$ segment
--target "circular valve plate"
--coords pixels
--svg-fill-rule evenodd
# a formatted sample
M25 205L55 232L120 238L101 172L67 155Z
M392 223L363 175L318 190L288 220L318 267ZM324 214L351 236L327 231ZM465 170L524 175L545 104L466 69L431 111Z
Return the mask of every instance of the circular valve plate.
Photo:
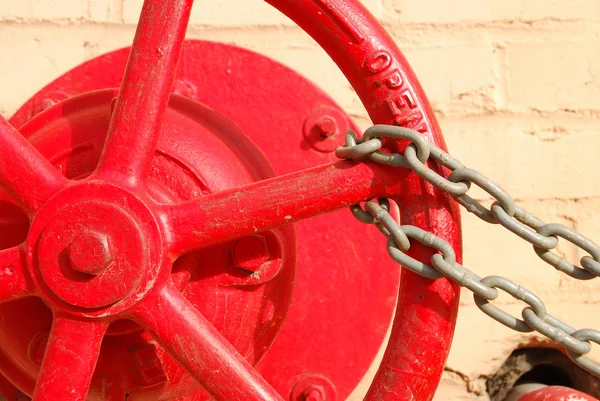
M347 210L295 223L296 235L290 227L267 231L257 243L262 254L239 255L245 248L244 244L224 243L180 257L172 272L176 286L245 357L256 363L263 376L282 395L304 394L300 386L319 385L311 377L334 384L330 392L342 401L360 381L382 343L393 313L399 281L399 269L381 247L369 247L368 252L360 252L362 245L383 242L378 231L355 221ZM206 107L180 96L173 96L153 164L148 190L155 201L170 204L207 195L258 180L336 161L332 151L343 142L343 129L356 128L345 113L323 92L291 70L263 56L233 46L199 41L186 41L173 91L203 103ZM48 302L90 316L118 311L130 305L152 281L152 273L136 274L139 259L159 259L148 245L156 238L153 218L135 198L114 188L86 186L69 189L65 194L70 200L67 208L59 196L44 207L31 226L30 248L40 269L31 272ZM100 156L117 92L112 89L86 94L39 111L51 105L58 92L66 97L119 86L130 50L122 49L91 60L57 79L33 97L10 120L68 179L85 178L94 170ZM111 324L103 343L90 394L93 400L130 394L132 401L180 396L187 400L207 400L203 390L145 333L134 323L120 320ZM0 371L27 393L31 395L40 360L39 353L51 324L51 313L38 298L25 298L0 305ZM78 258L74 249L84 226L98 235L111 238L107 266L89 274L72 268ZM28 218L2 194L0 198L0 248L14 246L26 238ZM112 276L111 271L127 271L128 279ZM258 270L251 264L256 260L270 267ZM297 259L295 286L292 296L293 273ZM123 238L138 238L125 246ZM89 290L93 297L79 296ZM109 227L99 221L111 221Z

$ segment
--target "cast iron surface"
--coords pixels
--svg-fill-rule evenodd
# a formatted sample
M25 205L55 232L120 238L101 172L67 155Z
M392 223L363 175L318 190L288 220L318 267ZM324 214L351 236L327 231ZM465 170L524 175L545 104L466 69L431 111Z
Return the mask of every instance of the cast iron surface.
M261 155L241 133L247 134L267 156L277 172L285 173L336 160L334 153L317 151L304 140L306 123L314 114L341 116L340 129L348 126L348 119L329 98L294 72L264 57L236 47L207 42L186 41L177 79L188 91L191 84L208 77L201 92L188 94L220 113L236 119L237 128L214 112L196 103L174 95L166 120L153 165L150 191L163 203L187 200L238 185L240 177L252 171L250 180L260 178ZM374 242L379 239L378 233L350 219L348 211L341 211L297 223L298 251L288 248L286 253L297 252L298 264L292 304L276 342L257 368L281 394L289 394L297 383L320 381L321 376L334 383L338 399L344 399L361 379L383 339L392 314L399 280L397 267L384 252L370 255L368 259L356 252L353 237ZM185 286L185 296L202 310L230 341L263 323L249 317L263 309L265 314L273 314L271 299L260 302L263 291L257 291L254 309L247 309L249 290L263 288L240 284L257 277L237 268L231 258L234 248L249 241L242 239L187 256L177 261L177 276L194 276ZM20 130L69 178L84 177L92 172L100 155L115 93L109 90L81 96L58 104L38 115ZM115 361L96 367L96 376L109 375L115 393L129 393L133 399L144 393L154 396L157 387L167 394L182 393L199 387L194 381L164 383L166 371L174 370L173 362L147 334L134 333L128 338L112 338L103 344L100 358ZM63 93L69 96L119 85L130 49L122 49L92 60L59 78L34 96L9 120L15 125L28 120L52 94ZM23 363L34 376L41 358L28 363L30 345L16 339L29 337L36 346L39 337L46 338L51 325L48 311L41 303L26 301L27 309L17 302L2 305L7 324L1 327L5 341L4 345L19 362L0 367L11 378ZM16 219L12 207L5 217L6 230L27 231L27 218ZM239 92L233 97L230 90L219 90L223 85L238 87L251 80L257 89ZM15 317L15 311L39 323L24 326ZM272 125L279 126L286 135L264 135ZM344 136L336 134L320 142L340 144ZM139 367L138 358L152 366L153 377ZM262 109L269 109L268 121L254 118ZM237 316L256 324L241 329ZM264 323L280 325L283 319L270 317ZM1 246L17 245L21 239L13 238ZM263 160L264 175L273 174ZM242 143L244 152L230 155ZM181 109L194 118L181 118ZM202 394L188 395L189 399L201 399ZM263 351L245 345L247 352ZM281 83L277 86L269 85L272 78ZM344 358L351 360L351 364L337 363ZM284 148L294 149L293 153L280 152ZM273 253L273 241L269 241L269 252ZM214 151L206 151L210 142ZM212 126L220 127L216 134ZM43 128L43 135L35 134Z
M32 222L24 243L0 252L0 300L22 299L19 304L42 302L52 310L45 317L52 326L39 373L31 360L19 360L19 355L4 356L21 369L10 381L29 393L33 376L37 376L33 400L81 400L87 398L121 399L122 391L107 375L94 375L95 368L119 362L102 359L101 346L126 334L135 334L137 327L120 321L128 318L144 329L161 347L142 347L134 358L144 369L148 391L138 399L181 396L163 391L167 384L196 380L217 400L280 400L290 394L280 394L251 366L271 344L284 319L291 295L296 247L293 230L284 225L376 197L392 198L401 206L403 222L427 229L460 250L460 230L456 204L413 175L399 176L395 171L370 163L339 162L322 165L265 180L273 172L261 153L233 126L209 110L180 97L169 100L181 53L192 0L146 0L120 92L107 90L81 96L52 108L24 126L29 141L3 119L0 124L0 181L25 212L23 217ZM399 124L418 130L430 141L445 147L433 113L412 71L388 35L359 3L352 1L271 1L315 38L345 73L376 123ZM437 387L450 344L458 305L458 289L444 279L432 281L404 272L391 341L367 399L429 399ZM239 283L233 276L230 286L259 285L251 294L235 295L245 307L243 323L223 316L215 322L205 309L214 299L195 304L186 296L190 281L179 257L198 251L210 270L225 253L221 244L269 231L257 246L270 242L282 269L266 269L272 280ZM65 150L57 135L95 130L93 138L106 138L103 148L96 143L98 164L78 170L72 154L64 155L58 170L33 144L50 153ZM206 191L201 181L181 182L184 178L168 170L181 161L187 169L214 164L228 165L228 174L211 178L214 191ZM155 360L144 357L164 351L188 373L167 370L157 386ZM155 163L167 132L174 136L162 165ZM422 260L431 256L431 250L414 245L410 255ZM205 148L199 153L189 141L189 132L197 132ZM319 135L332 136L331 121L317 121ZM246 333L227 336L227 326L247 329ZM271 126L264 135L285 135L278 126ZM70 118L61 118L66 105L75 105ZM304 141L316 148L314 133L307 132ZM197 297L210 297L214 292L198 290ZM248 268L247 261L234 258L238 267ZM8 319L21 317L25 310L16 310ZM234 95L248 86L227 88ZM402 143L389 142L389 149L402 148ZM306 397L305 392L294 391L292 397ZM338 363L353 363L344 357Z

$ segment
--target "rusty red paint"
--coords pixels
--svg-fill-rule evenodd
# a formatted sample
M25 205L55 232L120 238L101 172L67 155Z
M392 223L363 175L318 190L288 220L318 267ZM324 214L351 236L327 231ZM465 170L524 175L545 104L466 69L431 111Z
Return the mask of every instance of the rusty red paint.
M171 97L192 0L146 0L119 95L113 90L92 93L54 105L21 128L23 136L5 120L0 119L0 182L33 220L25 244L0 253L0 302L22 298L11 308L3 308L3 317L25 315L27 310L41 311L31 328L43 332L51 322L50 337L34 391L24 371L7 371L10 363L0 358L0 371L35 400L84 400L91 387L91 397L110 397L128 392L131 385L123 378L99 388L93 381L95 369L107 372L107 366L143 366L141 383L149 396L178 397L191 380L176 369L173 360L218 400L280 400L289 396L293 383L278 383L277 390L252 367L271 347L277 353L278 343L272 344L284 320L290 303L295 272L296 238L289 223L337 210L373 197L387 196L395 199L402 211L402 223L418 225L447 240L460 252L460 229L457 205L415 176L369 163L341 161L274 177L271 165L243 134L226 136L238 128L207 108L184 98ZM304 28L324 48L345 73L376 123L398 123L418 130L439 146L445 146L433 113L409 65L381 26L357 1L269 1ZM395 320L389 347L366 400L429 399L437 387L450 345L458 304L458 289L444 280L431 281L403 271ZM286 260L267 283L243 283L261 286L246 298L246 315L220 316L223 322L212 322L206 317L213 293L201 291L191 283L196 279L242 299L242 290L206 276L196 277L186 267L190 252L209 264L202 266L209 272L214 261L229 257L229 242L260 232L272 232L281 244L279 258ZM206 185L204 174L193 172L207 154L218 155L220 163L235 166L226 184ZM310 128L329 149L347 121L324 121L330 114L317 115ZM89 135L89 131L108 133L102 150L102 134L73 144L66 154L52 135ZM173 194L154 182L156 178L173 181L172 165L188 172L186 182L172 184ZM203 131L205 154L194 153L194 146L183 152L189 132ZM80 168L70 163L77 155L96 150L97 168ZM266 378L276 378L283 365L270 362L268 352L260 370ZM309 382L299 390L304 398L317 397L317 383ZM430 251L415 244L410 255L423 261L430 256ZM176 90L192 97L192 86L178 84ZM42 298L54 314L41 316L45 306L30 294ZM125 317L138 323L149 335L141 332L139 327L121 322ZM100 358L101 349L112 349L111 359ZM202 390L185 399L206 400ZM256 320L256 324L236 323L235 318ZM167 132L170 146L163 146L161 132ZM339 377L345 392L352 381ZM93 264L85 263L85 253L94 258ZM328 272L322 271L315 280L324 280ZM318 332L306 342L319 342ZM13 120L24 122L21 110ZM97 235L107 241L87 241ZM322 164L333 159L322 154ZM285 347L289 354L298 343ZM18 360L25 371L29 362ZM156 154L162 160L155 169ZM209 130L217 127L220 137Z

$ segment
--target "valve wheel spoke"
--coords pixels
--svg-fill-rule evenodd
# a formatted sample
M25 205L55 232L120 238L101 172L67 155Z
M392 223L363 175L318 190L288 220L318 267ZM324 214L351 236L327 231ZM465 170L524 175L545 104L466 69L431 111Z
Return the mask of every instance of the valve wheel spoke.
M98 358L103 337L109 324L102 322L88 322L73 320L63 317L55 317L46 349L33 397L33 401L85 401Z
M56 168L37 151L13 126L0 116L0 185L4 186L13 198L24 206L28 212L33 213L46 201L66 185L67 181Z
M0 304L9 301L23 297L31 294L31 290L30 285L25 276L25 259L22 247L15 247L0 251Z
M198 310L185 298L173 284L169 282L153 297L148 298L133 311L133 319L146 329L187 372L201 383L204 387L216 400L223 401L261 400L268 401L283 401L281 397Z
M145 0L125 73L116 103L105 146L98 167L98 177L113 182L129 187L143 186L151 165L162 126L163 117L167 107L180 56L192 6L193 0Z
M160 215L166 235L167 246L171 255L176 256L192 250L242 237L246 235L343 208L376 197L393 197L400 194L403 171L392 171L376 164L341 161L254 183L246 186L221 192L202 198L170 206L163 206Z

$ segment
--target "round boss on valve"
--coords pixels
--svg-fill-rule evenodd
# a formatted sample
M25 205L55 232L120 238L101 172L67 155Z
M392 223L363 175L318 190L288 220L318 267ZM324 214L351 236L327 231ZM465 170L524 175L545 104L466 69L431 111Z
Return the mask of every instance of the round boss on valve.
M242 49L206 42L184 41L193 0L145 0L132 48L104 55L70 71L34 96L9 121L0 119L0 182L7 192L0 194L0 207L15 235L0 235L0 373L8 380L0 388L17 388L37 401L104 400L329 400L345 399L366 371L386 331L397 300L391 336L384 358L365 400L430 399L438 385L451 343L458 306L458 288L444 279L430 280L402 270L390 261L384 251L366 256L355 250L378 238L376 231L352 221L347 207L374 198L392 198L401 209L401 223L427 229L460 251L460 220L456 203L413 174L369 162L337 161L332 151L343 143L345 131L358 129L330 98L282 65ZM269 0L313 37L345 74L376 124L395 124L413 129L441 148L445 148L441 132L420 84L396 45L370 13L356 0ZM433 251L415 242L408 254L418 260L429 260ZM386 149L401 149L406 143L386 141ZM51 106L47 100L58 97L67 99ZM443 175L441 166L430 165Z

